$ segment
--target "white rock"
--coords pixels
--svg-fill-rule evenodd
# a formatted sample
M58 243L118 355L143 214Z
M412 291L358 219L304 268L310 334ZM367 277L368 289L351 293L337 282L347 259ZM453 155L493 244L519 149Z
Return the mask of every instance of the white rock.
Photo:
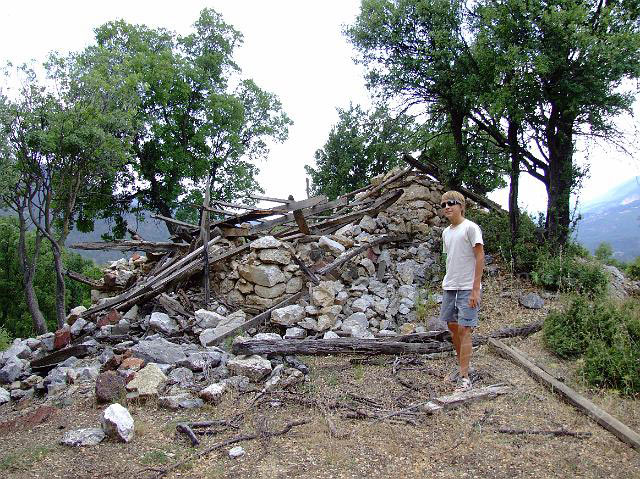
M350 332L352 328L367 329L369 324L366 315L362 312L356 312L351 315L346 319L343 322L341 329L346 332Z
M335 255L340 255L345 251L345 247L338 242L331 239L326 236L322 236L319 240L319 246L329 251Z
M81 334L82 330L86 326L87 322L87 321L82 318L77 318L73 323L73 324L70 328L70 330L71 334L75 337Z
M340 336L336 333L332 331L328 331L324 334L323 339L338 339Z
M250 248L259 250L262 249L266 249L279 248L282 246L282 242L278 240L272 236L264 236L257 239L250 243Z
M237 272L246 280L252 283L261 285L262 286L270 287L280 283L284 283L286 279L282 271L277 266L271 265L240 265Z
M298 305L291 305L285 307L274 310L271 315L271 321L277 324L289 327L294 325L305 317L305 311L303 307Z
M354 312L364 312L369 308L371 307L372 303L371 297L369 296L363 296L353 301L353 302L351 307Z
M306 337L306 330L302 328L298 327L287 328L284 337L284 339L302 339Z
M106 435L127 443L131 441L134 437L134 421L128 410L119 404L116 403L111 405L103 412L102 419L102 428Z
M200 391L199 395L204 401L210 402L214 404L218 404L223 396L227 389L227 383L213 383L204 389Z
M130 322L134 321L138 319L138 307L139 306L135 305L127 311L123 316L122 319L124 319Z
M275 333L257 333L253 338L253 339L260 340L281 340L282 338L279 334Z
M229 450L229 457L233 459L240 457L245 455L245 450L240 446L236 446Z
M4 404L10 401L10 392L5 389L0 387L0 405Z
M259 296L266 299L271 299L276 298L282 296L285 292L287 286L283 283L279 283L271 287L267 287L256 284L255 287L255 293Z
M359 225L362 229L363 230L369 233L373 233L377 227L376 222L371 216L367 215L365 215L361 220L359 224Z
M149 322L149 326L153 329L161 332L168 335L175 333L179 331L179 325L173 318L169 317L166 313L158 312L153 312Z
M264 263L271 263L283 265L288 265L291 261L291 255L288 251L281 249L263 249L259 251L258 258Z
M294 294L298 292L302 289L303 285L303 282L302 277L298 276L293 276L287 283L285 292L288 294Z
M270 361L258 355L254 355L249 357L238 356L228 361L227 368L233 375L247 376L250 380L255 382L259 381L272 372L272 369Z
M367 256L361 260L359 264L363 266L367 271L368 274L371 275L375 274L376 270L375 266L371 259L370 260Z
M200 309L195 312L196 325L201 328L205 329L217 327L223 320L224 322L225 317L215 312L209 311L205 309Z
M161 388L167 380L167 376L162 371L159 366L154 363L150 363L135 374L134 378L126 385L126 389L130 391L137 391L140 396L157 396Z
M63 445L74 447L83 446L94 446L100 443L105 437L105 432L100 428L84 428L65 432L60 442Z
M358 326L354 326L348 329L352 337L359 339L375 339L375 337L372 332L365 328L362 328Z

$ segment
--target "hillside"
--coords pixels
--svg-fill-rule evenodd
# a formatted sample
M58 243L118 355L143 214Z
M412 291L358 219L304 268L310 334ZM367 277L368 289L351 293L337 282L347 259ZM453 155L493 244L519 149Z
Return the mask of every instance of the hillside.
M585 204L580 210L583 219L578 223L576 239L593 253L596 247L603 242L611 244L616 259L623 261L630 261L640 255L640 177L634 177L624 183L613 188L603 196L594 201Z

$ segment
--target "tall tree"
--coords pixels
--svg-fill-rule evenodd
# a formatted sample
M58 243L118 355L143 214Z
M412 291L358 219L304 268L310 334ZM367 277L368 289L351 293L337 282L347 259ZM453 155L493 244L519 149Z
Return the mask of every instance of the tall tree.
M401 152L415 149L417 135L415 125L412 118L405 115L392 116L388 109L380 107L369 112L365 111L359 106L350 105L348 109L338 109L339 121L330 131L328 139L323 148L317 150L315 154L316 166L305 165L305 170L312 180L312 193L317 194L324 194L332 199L368 184L373 176L385 172L398 164Z
M252 80L240 78L240 70L233 58L234 51L242 42L242 35L211 9L202 10L192 34L180 36L165 30L131 25L122 21L110 22L96 29L96 45L86 52L95 55L95 69L106 75L116 75L136 84L139 103L133 147L134 159L128 167L129 176L119 192L119 203L124 211L133 203L139 209L149 209L168 217L188 215L188 210L201 203L207 178L211 177L211 199L229 199L253 190L261 190L255 179L258 169L254 161L267 155L269 141L285 141L290 121L276 96L259 88Z
M489 139L512 158L511 176L516 181L521 164L528 173L544 183L548 193L547 230L555 245L563 245L567 240L570 221L569 198L577 173L573 158L576 135L610 136L616 132L611 119L631 105L634 96L619 91L622 80L640 75L640 26L637 2L592 2L584 0L487 0L476 2L457 0L363 0L360 14L347 33L360 55L360 60L369 68L368 83L386 97L400 99L408 105L422 105L429 115L436 116L441 109L446 113L457 148L474 142L473 129L484 132L483 140ZM460 142L460 117L465 135ZM512 188L511 204L517 206L517 202ZM465 164L464 156L459 155L457 160Z

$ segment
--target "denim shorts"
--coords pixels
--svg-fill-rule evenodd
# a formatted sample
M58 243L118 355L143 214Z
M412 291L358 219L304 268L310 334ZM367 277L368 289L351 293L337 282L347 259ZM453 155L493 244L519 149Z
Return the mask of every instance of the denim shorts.
M476 327L478 322L478 314L479 304L474 308L469 307L469 299L471 294L471 290L444 290L440 314L440 319L448 323L451 322L457 323L462 326Z

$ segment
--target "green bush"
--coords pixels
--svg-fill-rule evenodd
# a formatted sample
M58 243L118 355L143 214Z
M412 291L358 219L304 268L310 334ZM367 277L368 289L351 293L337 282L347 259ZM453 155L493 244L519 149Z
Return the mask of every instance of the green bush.
M608 275L599 264L576 258L575 254L568 253L555 255L546 253L541 254L531 275L533 283L553 291L574 292L592 297L598 296L605 292L608 285Z
M585 297L576 297L564 311L553 312L548 315L543 328L543 337L546 346L559 356L567 359L584 358L581 374L588 383L596 386L614 388L626 395L633 395L640 392L640 303L633 300L620 304L608 301L589 302Z
M626 268L626 272L629 277L630 278L634 280L640 280L640 256L637 256L634 261L628 264Z
M11 344L11 337L8 331L4 328L0 326L0 352L5 350L8 349Z

